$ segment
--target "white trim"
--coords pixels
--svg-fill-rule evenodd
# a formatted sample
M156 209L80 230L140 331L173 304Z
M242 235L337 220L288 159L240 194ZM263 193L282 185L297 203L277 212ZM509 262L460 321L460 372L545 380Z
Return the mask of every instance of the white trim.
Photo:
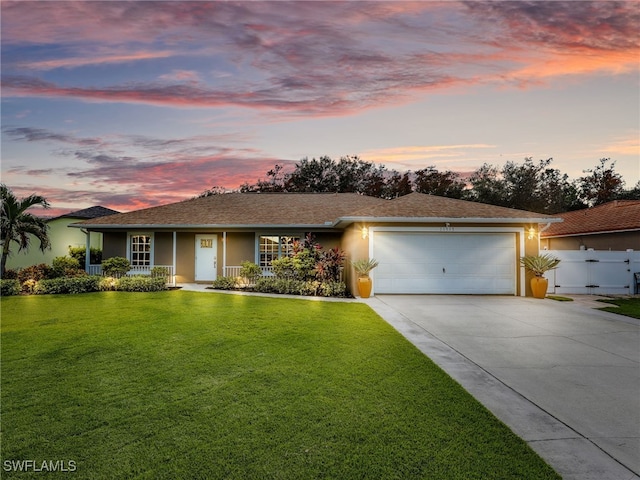
M173 244L172 249L172 271L173 273L172 278L173 284L175 287L176 282L177 260L177 232L173 230L172 235Z
M525 254L525 227L476 227L454 226L452 230L443 230L444 227L402 227L380 226L369 227L369 234L368 257L371 258L374 244L374 239L376 232L407 232L428 233L451 234L496 233L508 233L519 234L520 241L519 250L521 255ZM519 272L519 277L520 289L518 294L517 283L513 286L517 296L525 296L525 269L520 264L520 258L515 258L516 266ZM372 295L375 295L375 268L370 274L373 281ZM513 279L517 278L515 274Z
M525 223L529 224L552 223L558 223L563 221L563 218L554 217L550 218L546 217L533 217L505 218L497 217L493 218L481 217L341 217L333 224L338 227L342 222L356 223L354 222L377 223L419 223L423 224L444 223L454 223L458 225L471 223L482 224L490 223L491 224L501 223L508 224L520 224Z
M265 230L260 231L254 231L254 244L255 248L254 253L254 263L264 269L265 266L260 265L260 237L267 236L279 237L278 250L278 258L281 258L281 248L280 237L298 237L301 242L304 238L307 231L297 231L297 232L289 230L281 231Z
M194 279L196 282L201 281L214 281L218 276L217 272L218 268L217 264L218 258L218 233L197 233L194 237L195 242L194 245ZM199 246L203 237L207 237L212 238L212 250L215 254L213 259L214 263L213 268L213 278L198 278L198 268L199 264L202 260L202 256L198 259L198 253L203 249Z
M85 234L85 271L88 273L90 269L91 261L91 236L90 238L91 233L87 230L83 230Z
M195 230L202 231L202 233L213 230L231 230L236 229L245 230L249 229L254 230L271 230L276 229L289 230L293 229L306 231L325 230L334 230L337 222L330 224L284 224L280 225L274 224L83 224L70 224L69 227L90 229L99 231L104 230L116 229L120 230L125 229L132 229L173 230L186 230L190 231ZM376 218L371 218L367 221L374 221Z
M128 231L127 234L126 257L132 263L131 250L131 236L146 236L150 237L151 246L150 253L150 260L149 267L153 268L154 264L154 259L155 243L154 232L142 231ZM134 269L139 266L131 265L132 269Z
M223 245L223 255L222 262L223 260L222 271L223 272L222 276L226 276L226 270L227 264L226 266L227 254L227 231L223 231L222 241Z

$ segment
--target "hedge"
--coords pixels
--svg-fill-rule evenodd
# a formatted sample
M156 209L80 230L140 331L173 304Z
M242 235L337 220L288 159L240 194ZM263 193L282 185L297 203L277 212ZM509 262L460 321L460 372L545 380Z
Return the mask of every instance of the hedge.
M99 291L100 276L86 276L74 277L62 277L58 278L41 280L37 282L33 290L33 294L73 294Z
M138 276L132 276L128 277L121 277L116 283L116 290L134 292L152 292L166 290L166 281L164 277Z
M257 280L253 290L258 292L310 296L337 297L347 297L346 283L342 282L337 282L333 281L327 282L322 282L309 280L305 281L301 280L268 277L264 277Z
M21 287L20 282L16 279L0 279L0 296L6 296L17 295L21 292Z
M64 277L34 281L27 281L21 287L17 280L2 280L2 295L14 295L20 293L21 288L25 293L42 294L71 294L106 291L152 292L166 290L165 277L137 276L118 278L86 275L78 277Z
M212 285L214 289L225 290L232 290L238 287L238 281L236 277L225 276L219 277L214 280Z

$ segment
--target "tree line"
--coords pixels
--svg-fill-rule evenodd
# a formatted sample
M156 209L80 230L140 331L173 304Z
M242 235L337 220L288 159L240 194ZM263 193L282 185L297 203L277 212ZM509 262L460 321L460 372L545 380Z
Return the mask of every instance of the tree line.
M618 199L640 199L640 181L631 189L625 191L625 183L621 175L615 171L615 161L603 157L594 168L583 171L583 176L573 180L551 165L553 158L535 161L530 157L519 163L509 161L501 167L485 163L466 178L451 170L439 171L433 165L419 170L399 172L361 159L356 156L345 156L336 161L327 156L317 158L305 158L298 162L292 172L285 172L283 166L278 164L266 173L266 177L253 184L245 183L239 188L239 192L306 192L357 193L389 199L416 192L472 201L548 214L555 214L594 206ZM207 196L226 192L225 188L214 187L198 195Z

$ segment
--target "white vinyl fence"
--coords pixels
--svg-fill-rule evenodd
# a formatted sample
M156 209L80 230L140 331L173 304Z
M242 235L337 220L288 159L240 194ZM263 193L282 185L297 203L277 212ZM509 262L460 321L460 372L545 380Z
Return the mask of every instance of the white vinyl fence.
M540 253L550 254L562 260L556 270L548 271L545 277L550 281L547 293L556 294L592 294L596 295L617 294L634 294L634 272L640 272L640 251L553 250L548 250Z

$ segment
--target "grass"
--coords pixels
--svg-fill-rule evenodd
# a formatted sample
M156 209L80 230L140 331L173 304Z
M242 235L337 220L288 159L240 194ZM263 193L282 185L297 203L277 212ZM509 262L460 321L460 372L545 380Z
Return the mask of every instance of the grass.
M77 469L74 473L48 473L46 478L93 478L312 479L316 478L363 479L543 479L560 477L519 438L364 304L263 298L207 293L172 291L145 294L120 292L2 298L2 460L73 460ZM16 473L14 478L41 478L43 473ZM11 478L12 472L3 471L3 478Z
M546 298L557 301L564 302L569 302L573 301L573 299L568 297L553 295L547 295Z
M601 299L597 301L611 304L616 306L610 307L603 307L601 310L640 319L640 298L612 298L608 299Z

